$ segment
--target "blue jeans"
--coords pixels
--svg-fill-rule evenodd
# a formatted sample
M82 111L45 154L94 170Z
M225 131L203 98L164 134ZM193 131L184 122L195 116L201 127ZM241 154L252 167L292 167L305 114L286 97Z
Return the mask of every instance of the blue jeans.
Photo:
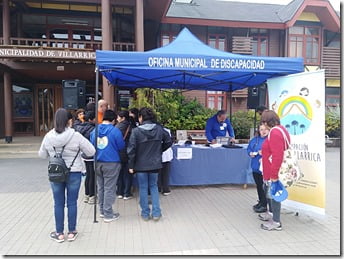
M161 216L161 212L159 200L159 195L157 183L158 179L158 173L152 172L137 172L136 174L139 187L140 202L141 210L142 208L141 215L141 216L146 218L150 216L150 208L148 202L148 188L149 188L152 200L152 215L153 217L157 217Z
M77 209L77 202L81 181L81 172L71 172L69 175L69 179L67 183L57 183L51 182L51 188L53 193L54 203L54 211L56 230L57 233L64 233L64 211L66 196L67 194L68 222L68 232L76 231Z

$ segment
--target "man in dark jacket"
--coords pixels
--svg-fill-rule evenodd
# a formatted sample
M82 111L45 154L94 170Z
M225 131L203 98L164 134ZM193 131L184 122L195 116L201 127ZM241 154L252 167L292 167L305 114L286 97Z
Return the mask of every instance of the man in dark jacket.
M159 170L162 168L162 152L168 149L173 144L169 135L163 128L163 127L153 122L155 119L155 115L150 108L141 108L139 112L139 121L141 125L134 129L132 131L129 141L127 151L129 159L129 172L132 173L136 172L139 188L141 212L141 217L146 221L153 217L153 220L158 221L161 216L161 212L159 200L159 195L157 183ZM150 215L150 209L148 203L148 189L150 190L152 201L152 215Z

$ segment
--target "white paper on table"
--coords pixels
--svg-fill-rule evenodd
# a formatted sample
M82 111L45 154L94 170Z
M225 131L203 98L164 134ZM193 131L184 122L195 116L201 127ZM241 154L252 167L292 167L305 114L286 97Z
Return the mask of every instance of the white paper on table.
M222 144L221 144L215 143L217 144L211 144L209 145L213 148L217 148L222 147Z
M192 148L178 148L177 151L177 159L192 159Z

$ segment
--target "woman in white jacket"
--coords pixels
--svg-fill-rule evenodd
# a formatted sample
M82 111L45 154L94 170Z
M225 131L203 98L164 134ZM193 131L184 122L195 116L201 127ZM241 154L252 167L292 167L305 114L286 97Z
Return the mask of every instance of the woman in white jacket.
M54 200L54 211L56 230L50 233L50 238L59 243L64 241L64 212L65 202L67 202L68 214L68 232L67 241L74 241L78 234L76 229L77 209L77 202L81 181L81 173L83 166L80 154L83 153L88 156L93 156L95 153L95 148L91 143L78 132L71 128L72 120L68 115L68 111L60 107L55 113L54 124L54 129L50 130L45 136L42 142L40 149L38 153L41 158L45 158L55 155L54 146L59 153L64 145L65 147L62 156L66 163L67 167L71 165L74 158L76 158L74 162L67 182L61 183L50 182Z

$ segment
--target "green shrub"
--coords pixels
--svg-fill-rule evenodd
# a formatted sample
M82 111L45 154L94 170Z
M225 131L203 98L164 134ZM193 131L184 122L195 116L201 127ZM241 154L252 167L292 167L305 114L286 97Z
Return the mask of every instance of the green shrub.
M341 133L340 112L340 108L339 106L335 106L333 107L327 107L325 115L325 129L326 135L328 135L330 137L336 138L340 137Z
M254 113L253 109L248 111L239 111L235 112L232 116L231 123L234 129L236 139L249 139L250 137L250 128L254 128ZM258 113L257 115L257 120L256 125L258 125L260 119Z
M177 130L183 129L186 130L201 130L205 129L207 119L214 115L218 111L206 108L195 99L190 100L186 98L177 90L165 90L143 89L136 89L136 98L130 106L140 108L145 106L152 108L156 112L158 121L171 130L174 135ZM250 128L254 128L254 113L253 109L248 111L239 111L234 113L231 120L231 123L234 129L236 138L239 139L249 139L250 135ZM257 125L259 122L260 118L257 113Z
M179 90L164 90L142 89L136 89L136 98L133 102L130 107L135 107L140 108L145 106L152 108L156 112L158 121L171 130L174 135L176 130L183 129L190 130L205 129L206 120L216 112L210 109L206 108L197 101L197 99L190 100L185 98Z

